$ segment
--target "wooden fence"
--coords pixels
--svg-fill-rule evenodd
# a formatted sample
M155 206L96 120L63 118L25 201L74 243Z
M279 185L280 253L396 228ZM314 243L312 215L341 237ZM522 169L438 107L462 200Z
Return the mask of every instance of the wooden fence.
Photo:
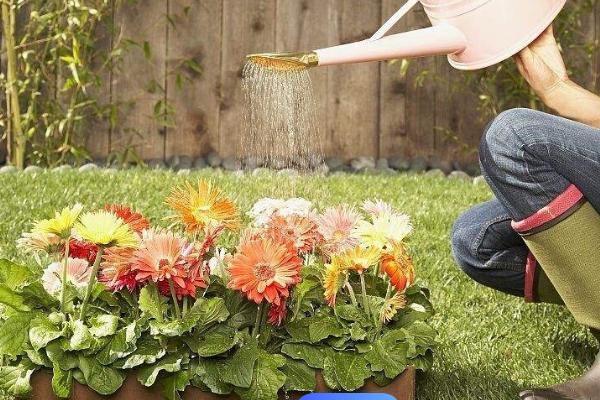
M93 128L88 139L88 147L96 157L132 146L145 159L167 159L174 155L199 155L214 151L226 156L235 154L242 133L243 107L240 79L245 55L256 52L309 49L364 39L377 29L405 0L141 0L115 10L114 22L121 37L151 44L152 54L148 61L142 51L129 51L120 67L112 70L103 98L130 106L121 107L119 123L114 129L102 124ZM325 153L349 158L360 155L387 157L399 154L409 156L434 156L442 159L474 160L474 154L464 148L476 148L484 122L480 117L476 93L456 93L451 88L463 82L459 72L451 70L444 57L416 60L405 77L401 76L399 64L375 63L314 69L311 73L317 98L320 129ZM178 89L171 70L183 59L200 60L204 72ZM174 108L175 126L164 129L151 117L155 103L161 99ZM422 27L429 23L419 6L400 22L395 31L402 31ZM415 83L423 67L435 74L444 84L432 84L429 80L421 87ZM590 17L589 26L590 37L600 37L600 6ZM150 81L160 82L165 91L148 91ZM111 37L106 40L107 47L120 38ZM597 71L600 56L593 63ZM458 141L447 137L456 134Z

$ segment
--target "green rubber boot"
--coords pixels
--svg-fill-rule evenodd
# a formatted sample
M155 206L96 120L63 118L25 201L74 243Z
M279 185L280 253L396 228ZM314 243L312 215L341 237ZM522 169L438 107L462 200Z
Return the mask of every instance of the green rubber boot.
M551 283L577 321L595 331L600 330L600 244L600 215L573 185L562 195L538 213L523 221L513 223L513 228L522 235L527 245L544 270ZM520 394L521 399L528 400L600 400L600 356L589 371L582 377L551 388L528 390ZM548 283L539 283L548 290Z

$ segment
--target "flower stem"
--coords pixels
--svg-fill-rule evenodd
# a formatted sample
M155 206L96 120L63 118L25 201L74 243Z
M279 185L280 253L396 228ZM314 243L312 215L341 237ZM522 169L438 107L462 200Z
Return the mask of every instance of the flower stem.
M259 335L260 331L260 327L262 319L262 315L263 307L264 302L262 302L258 305L257 312L255 322L252 332L252 336L256 338Z
M169 287L172 299L174 303L175 313L177 319L180 320L181 318L181 313L174 286L172 280L169 280Z
M348 290L351 301L354 306L358 306L358 304L354 291L352 287L348 281L346 281L345 284L346 289Z
M65 247L64 265L63 265L61 281L61 292L60 303L61 311L63 312L65 311L66 295L66 285L67 277L68 265L70 246L70 235L67 239Z
M188 309L188 298L186 295L183 299L183 310L182 314L184 317L187 313Z
M363 301L363 307L367 315L369 316L371 315L370 310L370 308L368 304L368 300L366 290L366 286L365 281L363 273L359 274L360 278L362 295Z
M105 247L99 246L93 266L93 267L88 283L86 290L85 296L80 310L79 320L83 320L85 316L90 297L94 286L96 282L96 276L98 272L104 249Z

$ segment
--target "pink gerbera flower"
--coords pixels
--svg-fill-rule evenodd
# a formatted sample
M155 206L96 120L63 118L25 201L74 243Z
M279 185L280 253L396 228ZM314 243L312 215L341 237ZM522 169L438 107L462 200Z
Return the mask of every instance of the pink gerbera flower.
M323 252L327 255L331 255L356 246L359 242L357 238L351 233L361 219L361 216L352 208L346 205L340 205L326 209L324 213L318 217L317 222L319 231L323 237L324 241L322 246Z
M392 206L385 202L378 199L374 201L368 200L363 203L363 209L372 217L377 217L384 214L390 215L396 213Z
M89 280L92 268L91 267L87 260L69 257L67 267L67 281L77 287L85 287ZM49 265L44 271L42 277L42 284L48 293L55 295L59 293L62 287L61 276L63 268L63 262L56 262Z
M322 237L318 230L317 224L309 218L293 214L286 217L279 215L274 215L271 219L267 227L266 232L267 237L270 237L277 241L282 241L291 243L297 250L306 253L311 252L322 239Z
M123 248L113 247L107 249L104 255L99 275L99 281L105 284L110 290L114 292L122 290L126 288L133 293L142 283L136 279L137 272L132 269L135 249L131 248Z

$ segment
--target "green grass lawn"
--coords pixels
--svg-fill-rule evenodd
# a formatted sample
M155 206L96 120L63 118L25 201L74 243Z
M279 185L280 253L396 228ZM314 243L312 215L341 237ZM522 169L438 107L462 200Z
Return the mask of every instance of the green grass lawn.
M194 180L201 176L211 178L246 210L259 198L300 196L312 200L318 208L342 202L356 205L368 198L382 198L412 216L416 229L411 241L419 280L431 289L433 303L438 311L432 322L439 331L439 344L436 351L434 369L420 376L418 385L419 399L514 399L519 390L526 387L552 384L578 375L590 364L597 351L595 340L562 309L554 306L526 305L520 299L512 298L477 285L463 275L453 261L450 249L449 234L453 221L465 209L492 196L487 188L469 183L419 175L375 176L345 175L289 179L281 177L243 177L208 171L181 177L172 173L131 170L114 174L99 172L46 172L34 175L20 174L0 174L0 256L13 258L17 256L15 241L34 219L47 217L57 209L79 202L89 207L100 206L108 202L131 204L157 224L163 224L168 211L163 205L163 200L172 186L187 179Z

